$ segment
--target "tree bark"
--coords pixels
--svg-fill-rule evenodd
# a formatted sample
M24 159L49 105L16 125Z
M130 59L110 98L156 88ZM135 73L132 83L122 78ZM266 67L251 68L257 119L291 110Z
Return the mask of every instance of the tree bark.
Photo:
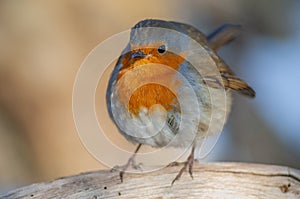
M195 162L193 173L194 178L192 180L188 173L184 173L182 177L172 185L170 184L182 166L171 166L155 172L139 174L125 174L123 183L120 182L119 175L117 171L112 172L108 170L90 172L68 177L62 178L49 182L34 184L8 192L0 197L6 199L10 198L14 199L21 198L86 198L90 199L109 198L201 198L266 198L270 199L293 198L300 198L300 170L282 166L256 164L240 163L207 163L199 164Z

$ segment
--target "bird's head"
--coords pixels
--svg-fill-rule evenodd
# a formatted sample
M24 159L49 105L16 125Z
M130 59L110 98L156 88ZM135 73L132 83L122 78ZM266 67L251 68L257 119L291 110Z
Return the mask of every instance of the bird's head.
M121 68L120 75L129 70L136 67L141 66L148 64L161 64L172 68L173 69L178 70L181 63L185 61L187 53L188 38L177 29L179 28L166 21L160 20L143 20L136 24L131 30L129 43L127 47L128 51L124 56L122 63L123 67Z

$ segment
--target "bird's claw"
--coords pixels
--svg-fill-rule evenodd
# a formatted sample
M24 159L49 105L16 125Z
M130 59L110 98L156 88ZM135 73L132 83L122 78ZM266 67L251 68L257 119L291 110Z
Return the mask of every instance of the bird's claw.
M110 172L119 171L119 174L121 182L123 182L123 177L126 170L130 167L136 170L138 170L142 172L142 165L144 164L140 163L136 164L134 158L131 157L126 164L121 166L117 165L112 168Z

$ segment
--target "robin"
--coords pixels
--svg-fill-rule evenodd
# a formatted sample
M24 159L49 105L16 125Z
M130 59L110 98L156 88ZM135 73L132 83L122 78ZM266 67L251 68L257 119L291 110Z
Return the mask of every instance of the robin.
M224 120L226 120L231 104L231 92L237 92L250 97L255 97L255 91L245 82L238 77L216 53L219 48L233 40L239 35L241 27L236 25L224 25L206 37L202 32L190 25L177 22L150 19L138 22L131 30L130 41L119 58L111 75L106 93L107 106L110 116L121 134L129 141L137 144L137 148L126 164L120 168L120 178L122 182L124 173L130 166L136 167L134 159L142 145L149 145L153 147L163 147L168 145L179 132L184 109L187 127L182 134L183 136L172 143L171 147L188 147L188 142L192 141L190 154L172 183L179 179L184 171L188 168L190 176L192 176L195 149L200 146L204 137L216 133L214 129L208 130L210 125L215 127L219 122L211 123L212 110L221 111L226 111ZM225 102L212 104L211 97L217 98L220 93L225 93ZM212 67L216 68L217 73L201 72L196 69L203 67L209 72ZM189 86L195 94L195 99L185 92ZM189 128L194 125L197 125L194 136ZM194 116L201 114L200 120L195 122ZM207 60L211 60L211 64L206 64ZM200 113L194 112L199 107ZM198 64L200 66L194 66L192 62ZM192 42L197 42L198 46ZM190 139L192 134L194 139Z

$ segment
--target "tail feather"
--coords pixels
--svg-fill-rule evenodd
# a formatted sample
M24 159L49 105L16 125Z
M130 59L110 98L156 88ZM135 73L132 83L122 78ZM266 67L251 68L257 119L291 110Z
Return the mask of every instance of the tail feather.
M221 47L229 43L235 39L239 36L242 30L242 26L241 25L225 24L218 28L213 32L207 36L207 38L209 45L213 50L217 50Z

